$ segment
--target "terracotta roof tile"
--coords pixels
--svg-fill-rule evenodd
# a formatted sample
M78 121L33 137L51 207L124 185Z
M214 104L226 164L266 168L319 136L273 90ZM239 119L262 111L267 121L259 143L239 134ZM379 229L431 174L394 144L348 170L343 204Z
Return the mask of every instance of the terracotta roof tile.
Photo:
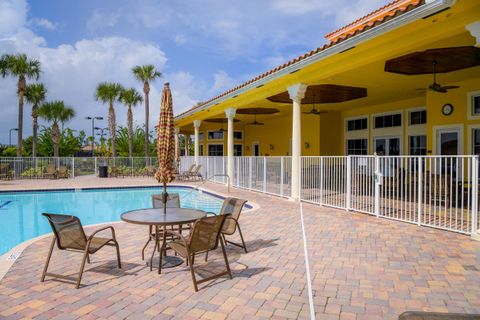
M325 36L331 40L330 43L326 44L289 61L286 62L257 76L208 100L201 103L176 116L176 118L180 117L187 113L200 108L212 102L246 86L270 75L300 61L312 56L333 46L370 29L379 25L398 16L408 12L424 4L426 0L395 0L389 4L329 34Z

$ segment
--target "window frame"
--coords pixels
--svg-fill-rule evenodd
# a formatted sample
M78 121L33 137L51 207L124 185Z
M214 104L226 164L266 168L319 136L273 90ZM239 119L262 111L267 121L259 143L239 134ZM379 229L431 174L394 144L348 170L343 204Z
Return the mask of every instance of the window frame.
M426 134L414 134L412 135L408 135L408 153L409 155L418 156L422 156L427 155L427 138ZM424 150L425 148L425 154L416 155L418 154L412 154L411 150L412 150L411 142L411 138L415 138L413 137L424 137L425 139L425 145ZM421 148L416 148L419 149L423 149Z
M210 141L223 141L225 137L225 131L217 130L208 130L207 133L207 140ZM216 132L221 132L222 134L222 138L216 138L218 139L212 138L210 138L210 133L214 133Z
M474 98L476 97L480 97L480 90L475 90L477 91L472 91L467 93L467 116L469 120L479 120L480 118L480 113L476 114L475 114L473 109L474 107Z
M215 156L225 156L225 147L223 143L210 143L208 144L207 145L207 155L210 156L211 156L210 153L210 146L221 146L222 148L222 155L212 155Z
M369 139L367 138L352 138L350 139L346 139L345 142L345 154L348 155L368 155L369 145ZM349 141L356 141L358 140L365 140L366 142L366 146L365 153L349 153ZM360 149L354 149L357 150L362 150Z
M390 113L378 114L373 114L372 116L373 120L372 122L373 128L371 129L376 130L388 129L397 128L402 128L404 120L403 121L403 116L402 112L388 112ZM391 117L392 125L388 126L385 126L385 118L387 117ZM383 126L381 127L377 127L377 118L384 118L383 121ZM398 125L393 125L394 121L394 117L398 115L400 118L400 124Z

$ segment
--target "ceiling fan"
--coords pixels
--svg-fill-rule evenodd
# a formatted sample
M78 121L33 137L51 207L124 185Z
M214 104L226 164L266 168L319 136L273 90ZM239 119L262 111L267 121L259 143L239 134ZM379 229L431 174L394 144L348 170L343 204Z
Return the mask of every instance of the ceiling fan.
M315 108L315 99L316 97L314 93L313 95L313 101L312 108L311 110L307 112L303 112L304 114L308 114L319 115L327 113L327 111L321 111Z
M435 60L432 61L433 67L433 83L427 88L430 90L435 92L444 93L448 92L448 90L452 89L456 89L460 87L458 86L443 86L436 82L436 69L437 61ZM428 90L424 88L416 88L418 89L413 89L416 90Z
M256 114L254 114L254 122L250 123L247 123L247 125L255 125L260 126L264 125L264 123L258 122L257 122L256 118Z

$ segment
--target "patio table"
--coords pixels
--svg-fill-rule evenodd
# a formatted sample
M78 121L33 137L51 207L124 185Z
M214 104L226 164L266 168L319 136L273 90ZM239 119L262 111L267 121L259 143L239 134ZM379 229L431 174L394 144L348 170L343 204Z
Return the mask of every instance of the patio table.
M169 268L177 266L183 263L183 259L176 256L166 256L166 227L168 226L188 224L206 216L206 212L201 210L182 208L166 208L166 213L165 215L162 208L148 208L146 209L139 209L126 212L121 214L121 220L129 223L152 226L155 230L155 245L150 260L150 271L156 263L158 266L158 273L160 274L161 268ZM160 256L158 259L153 259L158 248L160 248ZM160 243L160 227L163 228L161 244ZM160 257L161 258L162 263L161 267L159 261Z

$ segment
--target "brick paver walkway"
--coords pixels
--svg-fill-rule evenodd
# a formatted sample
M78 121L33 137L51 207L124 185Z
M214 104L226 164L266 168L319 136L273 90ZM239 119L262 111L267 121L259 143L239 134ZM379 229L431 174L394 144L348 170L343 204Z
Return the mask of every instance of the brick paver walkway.
M121 223L115 224L121 248L123 269L116 269L113 249L105 248L94 256L83 277L83 287L77 291L72 284L50 279L44 283L38 282L51 238L39 240L27 248L0 283L0 318L11 319L29 318L48 319L148 319L152 318L213 319L230 319L308 318L309 311L301 229L298 203L260 194L233 189L232 195L246 198L259 205L258 210L244 214L240 220L250 253L245 254L240 248L229 246L228 254L233 272L233 280L225 278L201 285L198 293L194 292L189 273L185 266L169 269L160 275L149 270L141 259L140 252L147 233L145 227ZM315 311L318 319L395 319L402 312L408 310L423 310L480 313L480 243L461 235L358 214L303 204L312 272ZM79 254L55 251L50 270L75 276L81 258ZM206 265L199 257L199 275L207 275L211 268L223 268L220 254L213 254ZM226 192L225 187L211 183L204 185L213 191Z

